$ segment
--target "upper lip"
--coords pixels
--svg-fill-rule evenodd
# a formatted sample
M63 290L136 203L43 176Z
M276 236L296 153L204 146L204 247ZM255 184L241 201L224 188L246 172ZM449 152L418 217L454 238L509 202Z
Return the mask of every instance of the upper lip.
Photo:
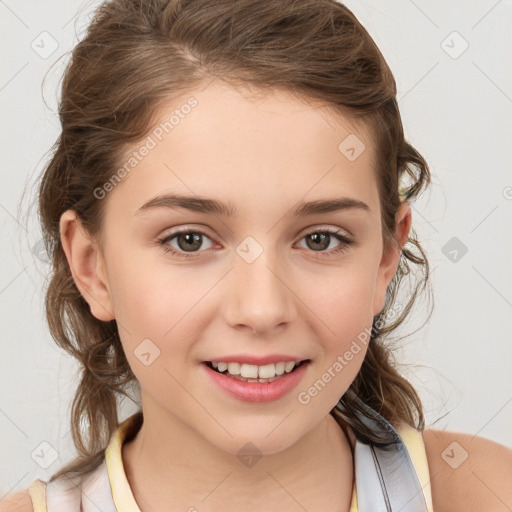
M204 362L221 362L230 363L235 362L243 364L248 364L262 366L273 363L282 362L291 362L289 361L298 362L303 361L308 359L298 356L293 356L280 354L261 356L259 356L244 354L238 355L230 355L211 359Z

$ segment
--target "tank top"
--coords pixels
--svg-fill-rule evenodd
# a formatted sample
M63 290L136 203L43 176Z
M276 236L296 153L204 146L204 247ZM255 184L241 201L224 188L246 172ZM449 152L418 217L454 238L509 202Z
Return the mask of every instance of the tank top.
M385 446L361 441L351 430L344 432L349 440L353 455L354 469L354 482L349 512L433 512L429 472L422 432L404 423L397 431L381 416L366 405L372 417L363 419L369 428L387 432L393 442ZM122 458L122 445L134 437L142 425L143 417L140 411L123 421L112 435L106 448L103 462L88 475L77 480L60 478L48 483L37 478L27 490L32 500L34 512L137 512L141 512L134 497L125 473Z

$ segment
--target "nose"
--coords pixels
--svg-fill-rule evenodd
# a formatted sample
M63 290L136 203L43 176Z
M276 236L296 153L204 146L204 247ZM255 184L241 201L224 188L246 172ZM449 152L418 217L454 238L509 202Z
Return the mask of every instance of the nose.
M234 254L234 266L228 278L228 289L226 294L225 311L225 319L231 327L240 330L246 329L261 335L270 335L279 331L292 322L295 316L295 309L293 301L294 296L287 281L287 275L277 258L271 257L269 249L265 249L255 260L250 263L238 254Z

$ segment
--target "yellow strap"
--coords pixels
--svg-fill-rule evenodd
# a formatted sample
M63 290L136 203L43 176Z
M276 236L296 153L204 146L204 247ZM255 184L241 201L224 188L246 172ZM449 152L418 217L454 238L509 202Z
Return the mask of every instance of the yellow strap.
M110 474L114 500L117 508L127 512L140 512L130 488L125 485L127 481L124 469L119 462L119 455L123 440L133 423L127 420L116 433L106 451L106 459ZM398 431L408 450L423 490L428 511L433 512L429 471L424 442L421 432L404 423ZM46 483L38 479L33 482L27 490L32 500L34 512L47 512L46 501ZM349 512L358 512L358 508L355 483Z
M353 492L350 507L349 512L359 512L357 500L356 490L355 483L353 487Z
M32 500L34 512L47 512L46 501L46 483L38 478L31 484L27 490Z
M422 432L415 429L409 425L405 424L400 430L399 433L407 448L416 471L424 495L427 508L429 512L433 512L432 497L431 493L430 478L426 453Z
M122 446L126 438L135 431L139 429L142 416L137 412L124 421L113 434L105 451L105 458L114 504L117 510L125 512L141 512L135 500L124 470L122 458Z

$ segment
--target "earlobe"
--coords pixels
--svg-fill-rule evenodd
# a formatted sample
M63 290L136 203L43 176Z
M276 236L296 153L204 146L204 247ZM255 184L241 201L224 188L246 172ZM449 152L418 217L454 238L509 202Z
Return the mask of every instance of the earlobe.
M395 216L395 224L394 241L388 244L388 247L384 248L378 272L373 315L377 315L384 307L386 291L395 274L398 267L403 246L407 241L411 226L412 218L410 205L406 202L402 202Z
M61 242L75 283L80 292L89 305L93 316L102 321L109 321L115 319L108 280L105 270L104 259L97 242L88 235L75 211L67 210L60 217L60 232Z

